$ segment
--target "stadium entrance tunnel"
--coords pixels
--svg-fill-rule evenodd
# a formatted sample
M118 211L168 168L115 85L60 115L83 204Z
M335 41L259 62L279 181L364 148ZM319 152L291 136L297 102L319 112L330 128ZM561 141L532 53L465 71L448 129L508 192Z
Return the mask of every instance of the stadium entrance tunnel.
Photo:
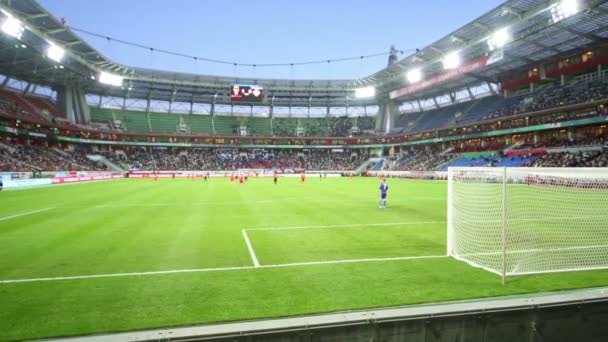
M322 341L377 342L418 341L423 342L518 341L604 341L608 333L608 288L577 290L536 295L501 297L470 301L464 301L364 311L328 314L188 327L69 338L65 340L82 342L97 341L196 341L289 342Z

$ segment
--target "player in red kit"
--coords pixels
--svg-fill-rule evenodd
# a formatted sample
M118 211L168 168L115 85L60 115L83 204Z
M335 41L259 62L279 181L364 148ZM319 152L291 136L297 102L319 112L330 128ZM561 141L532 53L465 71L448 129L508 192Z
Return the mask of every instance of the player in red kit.
M306 180L306 175L307 174L303 173L301 175L301 183L304 184Z

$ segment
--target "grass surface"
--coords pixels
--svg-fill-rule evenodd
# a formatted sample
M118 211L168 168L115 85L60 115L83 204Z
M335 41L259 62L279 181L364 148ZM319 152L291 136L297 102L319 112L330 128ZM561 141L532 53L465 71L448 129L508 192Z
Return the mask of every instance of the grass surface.
M282 179L276 187L270 179L253 179L241 187L225 179L201 180L124 180L4 192L0 193L0 218L47 208L53 209L0 221L0 280L229 267L247 267L238 270L0 284L0 340L16 340L280 316L443 301L608 285L608 271L551 274L510 278L504 287L497 276L449 258L301 265L272 268L251 268L252 260L242 234L245 229L261 266L357 259L432 256L446 254L446 183L440 182L390 180L389 209L377 209L377 179L349 178L319 180L311 177L304 186L296 179ZM299 227L295 229L255 230L261 228L280 228Z

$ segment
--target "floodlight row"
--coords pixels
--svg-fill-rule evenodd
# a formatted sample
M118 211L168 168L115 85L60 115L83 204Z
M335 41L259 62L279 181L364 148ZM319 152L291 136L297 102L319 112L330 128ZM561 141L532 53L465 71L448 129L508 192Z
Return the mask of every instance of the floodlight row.
M580 11L579 0L562 0L550 9L553 23L560 21L573 15ZM7 35L20 40L26 28L21 21L14 17L9 12L1 11L5 14L5 18L0 26L0 30ZM508 26L497 30L486 39L489 51L493 51L502 48L512 40L512 36ZM462 62L461 51L454 51L445 55L442 61L443 67L446 70L458 68ZM65 55L65 50L61 47L49 41L46 51L46 57L60 64ZM123 86L124 77L117 75L101 71L97 78L100 83L115 86ZM421 66L408 70L405 75L408 83L415 83L420 82L424 76ZM375 90L372 86L368 88L363 88L355 89L355 93L356 97L361 98L371 97L375 96ZM91 78L96 79L93 75Z
M2 10L5 17L0 26L0 30L5 34L20 41L26 29L26 28L22 22L6 11ZM45 53L46 57L59 64L59 68L65 68L60 64L62 61L66 53L65 49L50 41L48 41ZM116 86L122 86L124 79L122 76L116 75L101 71L97 78L100 83ZM90 78L95 80L95 75ZM21 43L22 48L26 46Z
M579 0L562 0L550 8L553 23L560 21L573 15L580 12ZM486 40L489 52L502 48L512 41L512 35L508 26L494 31ZM454 51L445 55L442 60L443 69L448 70L458 68L462 62L461 51ZM406 71L405 76L407 80L410 84L420 82L424 77L423 72L421 67L416 67Z

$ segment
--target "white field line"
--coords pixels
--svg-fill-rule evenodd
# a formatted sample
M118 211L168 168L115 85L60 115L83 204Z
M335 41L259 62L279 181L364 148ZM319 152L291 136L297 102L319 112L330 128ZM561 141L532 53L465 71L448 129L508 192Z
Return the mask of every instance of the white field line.
M586 216L573 216L563 217L557 216L541 218L540 217L524 218L511 218L507 219L507 223L512 222L548 222L577 220L590 219L597 219L608 220L608 215L588 215ZM475 219L471 220L462 220L465 222L458 222L458 224L476 223L477 224L502 223L502 219L491 219L487 220L483 219Z
M305 262L283 264L261 265L259 267L253 266L228 267L212 268L190 269L143 272L104 274L56 277L34 278L15 279L5 280L0 280L0 284L25 283L39 282L60 281L104 278L127 277L134 277L185 273L194 273L217 272L261 269L270 268L286 268L307 266L337 264L361 263L414 260L428 259L449 258L445 255L430 255L426 256L393 257L385 258L354 259L325 261Z
M109 208L132 207L188 207L216 205L221 206L227 205L232 206L234 205L234 201L205 201L203 202L172 203L118 203L94 205L67 205L57 206L57 208L66 208L70 209L77 208ZM361 200L357 199L347 200L318 199L310 198L304 198L291 197L268 200L257 200L251 201L243 200L248 204L271 204L288 202L292 201L303 202L312 202L316 203L325 202L331 203L336 202L356 202L361 203ZM446 198L434 197L408 197L408 200L423 200L444 201ZM369 203L377 203L376 199L369 199Z
M15 191L30 190L40 188L54 188L58 186L79 185L89 184L102 182L109 181L113 181L125 179L126 178L118 178L114 179L111 179L97 180L78 182L65 183L53 184L49 184L29 186L23 187L14 188L8 187L10 188L4 188L3 191Z
M53 209L54 208L44 208L46 209L42 209L26 212L25 212L9 216L0 218L0 221L8 220L11 219L28 215L46 211Z
M591 245L589 246L576 246L553 248L539 248L533 249L511 250L507 249L506 254L530 253L547 252L556 252L576 250L595 249L607 249L608 245ZM486 252L474 253L456 255L460 257L477 256L498 255L502 255L503 251L497 251L493 252Z
M246 244L253 263L254 267L260 267L260 264L258 260L252 245L245 229L243 229L242 232L242 234Z
M249 228L244 230L251 231L257 231L280 230L310 229L318 229L341 228L353 228L358 227L381 226L390 226L413 225L422 225L441 224L445 224L447 221L407 221L403 222L376 223L347 224L333 225L300 226L278 227L271 227Z
M445 255L426 255L424 256L415 256L397 257L375 258L352 259L342 260L316 261L312 262L302 262L282 264L270 265L264 265L260 267L265 268L274 268L293 267L300 266L319 265L336 264L359 263L377 262L384 261L394 261L411 260L424 259L445 258L449 257Z

